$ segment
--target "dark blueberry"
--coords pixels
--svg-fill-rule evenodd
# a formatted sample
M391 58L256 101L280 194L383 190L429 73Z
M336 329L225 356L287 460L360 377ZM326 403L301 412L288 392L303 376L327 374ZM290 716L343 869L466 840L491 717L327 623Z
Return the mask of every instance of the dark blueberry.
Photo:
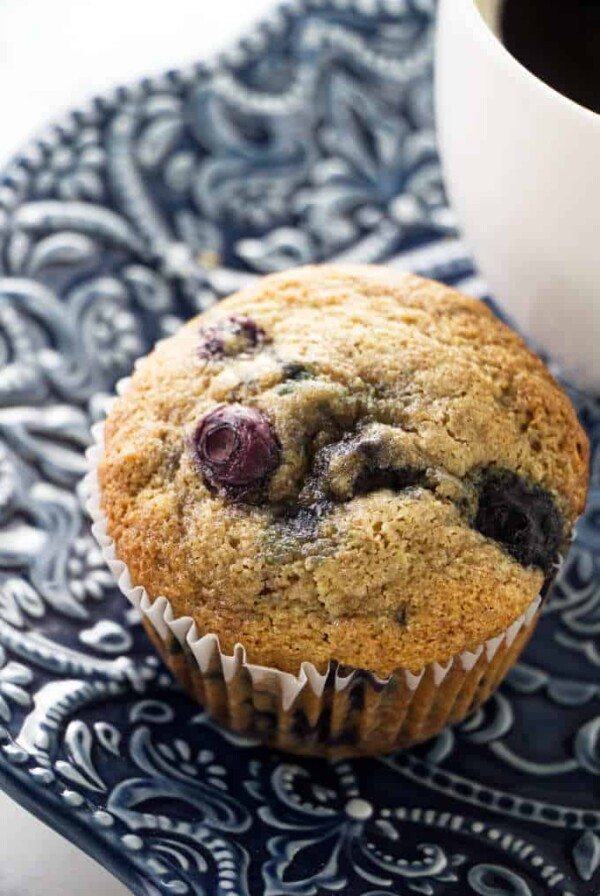
M327 706L320 713L315 726L311 725L304 711L300 709L294 712L291 728L292 735L300 740L332 745L356 745L360 735L356 728L348 727L343 728L336 736L332 738L331 729L332 712L331 707Z
M306 365L299 362L286 362L282 368L282 372L284 380L300 381L303 380L311 379L313 375L310 368Z
M303 739L307 737L311 730L310 723L305 713L302 709L295 710L292 718L291 731L292 735L298 738Z
M499 542L518 562L527 567L534 566L548 572L557 558L563 538L563 519L551 495L537 485L530 484L512 472L499 470L489 472L484 476L480 489L478 508L474 527L485 536Z
M353 494L358 495L366 494L381 489L389 489L393 491L400 491L410 488L427 485L427 477L425 471L408 468L389 468L385 469L371 468L365 466L354 483Z
M394 618L396 622L399 626L404 627L407 625L407 611L406 606L403 605L398 608L395 613Z
M327 737L327 744L330 746L356 746L360 739L360 733L357 727L351 727L349 726L344 728L335 735Z
M232 316L229 320L234 331L244 336L247 342L249 348L255 349L261 347L264 343L266 339L266 335L264 329L258 325L255 321L248 317L240 317Z
M365 703L365 689L364 682L360 681L351 688L349 695L349 703L352 710L361 711L364 709Z
M319 536L319 523L333 507L330 503L322 502L317 502L307 507L301 507L295 504L273 507L274 517L268 531L267 537L269 562L278 563L284 560L289 561L302 555L311 545L316 543Z
M331 707L326 706L321 712L317 720L316 729L317 741L323 743L327 743L329 740L331 732L331 720L332 712Z
M293 506L289 508L282 518L280 523L292 534L299 538L311 539L316 537L319 523L332 509L332 503L324 500L320 500L305 508Z
M315 515L311 512L310 508L305 509L292 508L289 513L285 515L282 521L282 525L289 534L299 539L311 539L316 537L318 526L318 520Z
M269 711L263 711L255 710L253 718L253 729L256 734L265 737L272 735L276 732L278 725L278 719L276 713Z
M353 490L354 495L366 494L377 490L386 489L398 492L410 488L427 486L428 482L426 471L406 466L398 466L394 467L386 465L381 456L381 445L378 441L370 439L358 442L358 451L363 460L360 472L354 483Z
M177 656L183 654L183 649L179 641L175 637L171 636L166 644L166 652L171 656Z
M232 316L227 319L200 329L201 342L198 350L201 358L223 359L223 357L248 356L259 350L266 343L266 335L264 330L248 317Z
M195 432L194 441L197 457L207 481L214 486L222 486L236 488L251 486L263 481L275 470L280 461L280 450L274 433L268 420L260 411L240 405L224 405L215 409L200 422Z
M426 471L408 467L388 467L378 442L352 435L328 445L318 451L314 459L311 473L306 491L307 495L344 502L360 495L365 495L378 490L387 489L397 492L416 486L427 487L428 481ZM334 479L331 473L331 465L336 458L348 463L348 475L340 474Z
M216 326L202 328L200 331L201 339L198 351L200 358L210 358L221 359L224 355L224 344L221 329Z

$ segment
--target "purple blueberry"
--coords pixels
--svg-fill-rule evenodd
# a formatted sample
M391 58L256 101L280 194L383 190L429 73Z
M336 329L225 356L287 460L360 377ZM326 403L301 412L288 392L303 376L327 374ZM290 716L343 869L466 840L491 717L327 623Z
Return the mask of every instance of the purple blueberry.
M548 572L557 558L563 539L563 521L559 510L550 494L540 487L507 470L490 470L485 475L481 483L477 515L474 524L476 529L485 536L499 542L518 562L527 567L534 566Z
M280 450L276 437L268 420L260 411L237 404L219 406L199 423L194 438L196 453L204 475L211 485L237 489L257 485L276 469L280 461Z
M242 356L249 356L260 350L267 340L265 331L250 318L243 316L233 316L209 326L201 328L200 333L201 340L199 348L200 357L204 358L221 359L225 357Z

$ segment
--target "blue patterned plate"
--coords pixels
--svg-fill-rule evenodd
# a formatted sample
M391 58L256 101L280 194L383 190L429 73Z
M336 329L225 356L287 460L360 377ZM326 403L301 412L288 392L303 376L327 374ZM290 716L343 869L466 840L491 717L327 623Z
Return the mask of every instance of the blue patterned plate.
M370 761L323 763L276 755L216 728L177 688L151 652L135 616L118 593L90 535L79 489L91 424L101 416L114 384L159 337L176 329L181 321L264 272L316 259L376 261L420 271L484 295L445 203L432 125L431 54L433 0L302 0L279 11L216 63L168 73L102 97L58 123L18 157L0 180L0 780L8 792L119 875L136 894L196 894L200 896L411 896L466 896L597 896L600 889L600 409L590 399L574 396L594 446L594 477L589 508L535 640L498 695L464 724L416 750Z

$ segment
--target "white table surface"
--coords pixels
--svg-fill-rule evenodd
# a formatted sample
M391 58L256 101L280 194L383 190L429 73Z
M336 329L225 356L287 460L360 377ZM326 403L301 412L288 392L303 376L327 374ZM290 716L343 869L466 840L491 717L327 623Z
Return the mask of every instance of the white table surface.
M0 166L4 164L28 138L63 110L112 85L208 56L227 45L235 36L273 5L273 0L165 0L159 3L148 0L0 0ZM95 862L28 814L4 795L0 793L0 896L126 896L128 891Z

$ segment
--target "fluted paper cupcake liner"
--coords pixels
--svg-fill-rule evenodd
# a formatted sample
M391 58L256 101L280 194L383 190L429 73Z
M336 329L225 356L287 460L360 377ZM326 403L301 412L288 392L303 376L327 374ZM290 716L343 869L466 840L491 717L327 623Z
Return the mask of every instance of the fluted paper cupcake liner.
M400 667L384 680L370 671L342 666L332 660L326 672L319 672L309 658L301 664L297 675L248 662L244 646L237 643L232 654L223 653L216 633L199 631L192 617L177 617L170 602L163 595L152 599L145 588L133 582L127 565L118 557L114 540L108 535L106 517L102 509L97 469L104 448L104 423L92 428L94 443L88 451L89 471L85 480L87 507L93 520L92 531L123 595L139 610L145 628L166 664L192 697L196 698L217 721L236 732L257 738L281 749L304 754L334 756L367 755L412 745L436 735L444 726L458 722L487 699L516 660L534 630L542 598L538 596L506 630L477 647L453 657L446 662L427 665L417 673ZM121 393L129 381L121 381L117 391Z

